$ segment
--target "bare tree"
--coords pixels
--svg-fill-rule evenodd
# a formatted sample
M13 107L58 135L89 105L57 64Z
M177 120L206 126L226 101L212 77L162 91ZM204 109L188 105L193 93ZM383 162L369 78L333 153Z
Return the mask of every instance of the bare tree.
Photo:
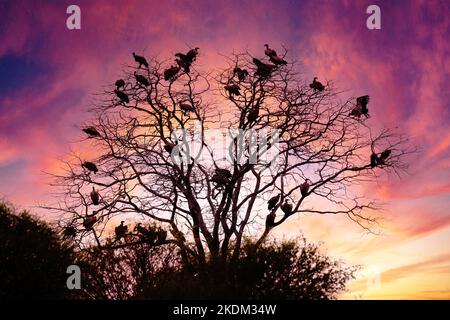
M87 142L93 145L97 154L92 160L75 156L67 164L66 174L56 176L56 185L62 188L63 202L51 208L64 213L62 221L66 235L74 237L81 245L91 244L93 239L101 248L115 248L146 242L156 245L172 243L178 246L185 262L203 263L208 259L223 261L237 259L245 235L258 236L257 244L261 245L271 231L286 222L295 214L311 213L344 215L369 231L376 220L368 213L377 207L376 203L356 193L354 185L373 179L383 171L397 172L405 168L401 158L409 152L405 143L406 139L386 129L374 135L368 125L367 100L363 104L354 97L342 101L344 94L335 89L330 81L325 84L303 80L295 60L285 64L286 49L283 56L255 57L247 52L224 57L227 67L216 73L206 72L197 66L202 56L177 54L177 64L171 66L169 61L150 60L147 68L141 64L125 67L123 82L109 87L98 98L91 110L92 120L83 127L88 135ZM116 218L144 221L138 228L113 231L112 225ZM90 194L93 187L97 193L99 205Z

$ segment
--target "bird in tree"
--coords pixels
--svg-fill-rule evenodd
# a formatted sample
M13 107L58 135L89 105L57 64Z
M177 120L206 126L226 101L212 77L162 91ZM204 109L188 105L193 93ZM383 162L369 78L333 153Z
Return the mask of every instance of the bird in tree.
M172 66L164 71L164 79L167 81L173 81L175 77L178 73L180 71L180 67L175 65Z
M121 221L120 225L116 226L115 229L115 240L118 241L122 238L124 238L126 235L128 231L128 226L124 225L124 221Z
M116 89L119 89L124 87L125 85L125 81L122 79L118 79L115 83Z
M226 91L228 91L230 95L231 96L235 95L236 96L241 96L240 89L240 87L236 84L229 84L224 87Z
M253 62L256 66L257 68L256 75L257 75L263 78L267 78L267 77L271 76L272 72L277 68L276 65L268 64L267 64L256 58L252 58Z
M164 146L164 148L168 153L172 153L172 152L175 147L177 145L171 142L167 142Z
M302 197L303 197L307 196L310 186L310 181L311 180L307 179L300 185L300 189Z
M370 98L368 95L364 95L366 96L361 96L356 99L356 109L360 111L360 113L366 117L367 118L369 117L367 105L368 105Z
M150 84L148 80L145 76L137 74L138 73L134 72L134 76L135 76L137 82L142 85L148 87Z
M98 172L98 168L97 167L93 162L86 161L82 163L82 167L83 167L88 170L92 172L96 173Z
M290 200L286 199L284 203L282 204L280 208L284 213L287 216L291 215L293 210L293 204L288 201Z
M383 151L378 158L378 164L384 165L385 164L385 160L390 156L391 152L391 150L389 149L387 149Z
M313 91L318 91L320 92L324 90L325 88L325 87L322 83L317 80L319 78L315 77L314 76L313 82L309 85L311 89L315 90Z
M157 237L156 233L152 230L146 229L148 228L143 227L141 223L138 223L135 228L135 231L137 231L139 235L140 238L145 242L149 244L154 244L155 241Z
M96 128L91 126L92 127L87 127L82 129L85 133L91 137L100 137L100 133L98 132Z
M247 120L249 123L253 123L254 122L258 119L259 115L259 108L260 107L256 106L251 109L250 110L247 116Z
M197 46L196 48L189 50L186 54L186 58L187 56L188 61L192 62L191 63L196 60L196 58L199 52L199 48Z
M94 205L98 205L99 203L99 194L95 189L95 187L93 187L91 192L90 195L91 200L93 204Z
M278 66L279 65L287 65L287 61L280 57L276 55L272 56L270 56L269 60L274 64Z
M142 68L141 67L143 64L147 69L149 66L147 60L142 56L134 54L136 53L134 52L132 53L135 61L139 64L138 68Z
M63 236L65 239L70 238L74 238L76 235L77 231L75 227L71 225L69 225L65 227L63 231Z
M129 103L129 98L127 94L122 91L115 89L114 91L116 95L121 101L125 103Z
M271 197L268 202L268 210L272 210L278 203L280 199L281 195L281 193L275 196Z
M164 244L166 240L167 236L167 231L161 228L159 228L156 233L156 236L157 240L156 240L158 244Z
M86 230L87 231L88 231L92 230L94 225L97 221L97 218L93 215L89 216L87 216L83 221L83 225Z
M275 50L270 48L268 44L266 44L264 45L266 49L265 50L265 55L269 57L270 59L270 57L277 56L277 52Z
M274 227L275 223L276 214L275 211L273 211L269 213L266 218L266 226L267 228L271 228Z
M237 75L239 81L244 81L248 75L249 74L247 70L246 69L242 69L238 67L235 67L233 70L233 75Z
M175 61L179 67L181 69L186 73L190 73L190 69L191 63L187 62L186 60L180 59L175 59Z
M372 168L376 167L378 164L378 159L379 161L377 154L373 152L370 157L370 164Z
M194 112L196 111L195 107L190 104L191 103L184 102L180 102L179 105L181 110L186 114L190 112Z

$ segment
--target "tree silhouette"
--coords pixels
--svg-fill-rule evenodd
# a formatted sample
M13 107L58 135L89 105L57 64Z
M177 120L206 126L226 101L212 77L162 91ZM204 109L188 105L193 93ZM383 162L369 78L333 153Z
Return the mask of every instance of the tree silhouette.
M342 214L369 231L376 220L370 213L378 204L358 194L352 186L375 178L381 171L396 172L405 168L402 159L409 151L405 145L406 139L385 128L374 134L369 126L367 99L344 98L344 93L334 88L330 81L325 84L303 80L296 61L289 61L286 50L282 56L263 57L263 50L256 58L247 52L232 55L224 58L228 66L218 72L204 71L200 66L201 56L191 50L191 54L177 54L177 63L150 58L147 67L135 64L125 67L123 77L97 97L91 109L92 119L83 127L88 136L86 140L96 151L89 159L75 155L66 164L66 172L56 176L55 185L61 188L64 201L50 208L64 213L61 224L81 246L90 246L94 240L100 248L119 248L147 242L155 246L174 243L178 248L185 264L205 264L208 260L235 263L239 257L245 235L257 236L256 248L261 246L272 230L285 223L295 214ZM120 220L144 222L138 230L129 225L118 237L113 231ZM279 193L281 198L267 211L267 201ZM94 206L90 193L94 186L100 203Z
M295 241L275 242L266 242L255 250L255 243L246 239L241 250L235 268L231 269L218 268L217 264L207 263L202 266L202 272L182 263L182 259L175 244L164 246L152 246L146 243L119 248L115 250L101 250L97 248L82 253L78 263L83 271L83 287L78 293L78 298L90 299L231 299L335 299L346 287L348 280L352 279L358 267L346 267L342 262L334 260L321 253L318 246L307 242L304 238Z
M57 233L47 224L32 217L25 211L18 214L12 206L0 201L0 300L29 299L60 299L72 297L72 292L66 288L66 268L75 262L75 254L71 246L61 242Z

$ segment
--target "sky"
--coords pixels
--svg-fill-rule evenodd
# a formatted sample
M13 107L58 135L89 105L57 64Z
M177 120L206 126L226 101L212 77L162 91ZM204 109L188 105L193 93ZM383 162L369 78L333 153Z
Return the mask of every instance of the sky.
M289 55L301 63L305 77L331 80L348 95L371 94L371 125L375 127L393 127L410 137L410 143L419 150L408 158L410 169L400 176L384 175L361 189L384 203L379 235L369 234L344 217L306 215L297 217L278 233L283 237L292 237L302 232L310 241L323 242L322 249L347 263L365 266L342 299L450 299L450 109L448 84L450 80L450 2L446 0L409 1L293 1L201 1L113 1L0 1L0 196L23 208L38 211L37 206L53 198L46 172L57 170L60 159L67 155L80 137L79 126L87 118L86 109L92 101L93 95L115 80L126 63L130 63L133 51L149 56L167 58L179 51L196 46L201 48L200 60L203 67L216 68L223 65L222 55L244 50L261 55L264 42L279 50L284 46L289 49ZM75 3L81 8L81 30L68 30L66 26L66 7ZM366 26L367 6L377 4L381 10L381 30L369 30Z

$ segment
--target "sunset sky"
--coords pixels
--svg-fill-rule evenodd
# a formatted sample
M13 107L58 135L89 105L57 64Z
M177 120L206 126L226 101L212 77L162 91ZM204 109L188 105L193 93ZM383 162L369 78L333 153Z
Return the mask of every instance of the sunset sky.
M24 208L43 214L36 206L52 199L47 173L57 169L60 161L81 138L79 126L87 118L86 109L91 103L93 95L117 78L123 65L132 61L131 52L168 59L176 52L197 46L201 51L199 62L203 68L218 68L224 65L222 54L245 50L261 56L264 42L279 50L284 46L289 49L289 57L300 61L305 78L330 80L348 96L367 94L371 96L371 117L367 122L375 128L393 127L410 137L410 143L419 150L408 159L410 167L406 174L381 176L375 181L362 187L360 191L375 197L384 204L379 235L369 234L347 219L337 216L298 216L278 234L290 238L302 231L310 241L321 242L328 253L351 264L363 265L366 269L343 298L388 299L450 299L450 80L450 0L399 1L279 1L192 1L111 1L0 1L0 196ZM66 7L75 3L81 7L81 30L67 30L66 25ZM381 9L381 30L368 30L366 26L366 7L376 3Z

